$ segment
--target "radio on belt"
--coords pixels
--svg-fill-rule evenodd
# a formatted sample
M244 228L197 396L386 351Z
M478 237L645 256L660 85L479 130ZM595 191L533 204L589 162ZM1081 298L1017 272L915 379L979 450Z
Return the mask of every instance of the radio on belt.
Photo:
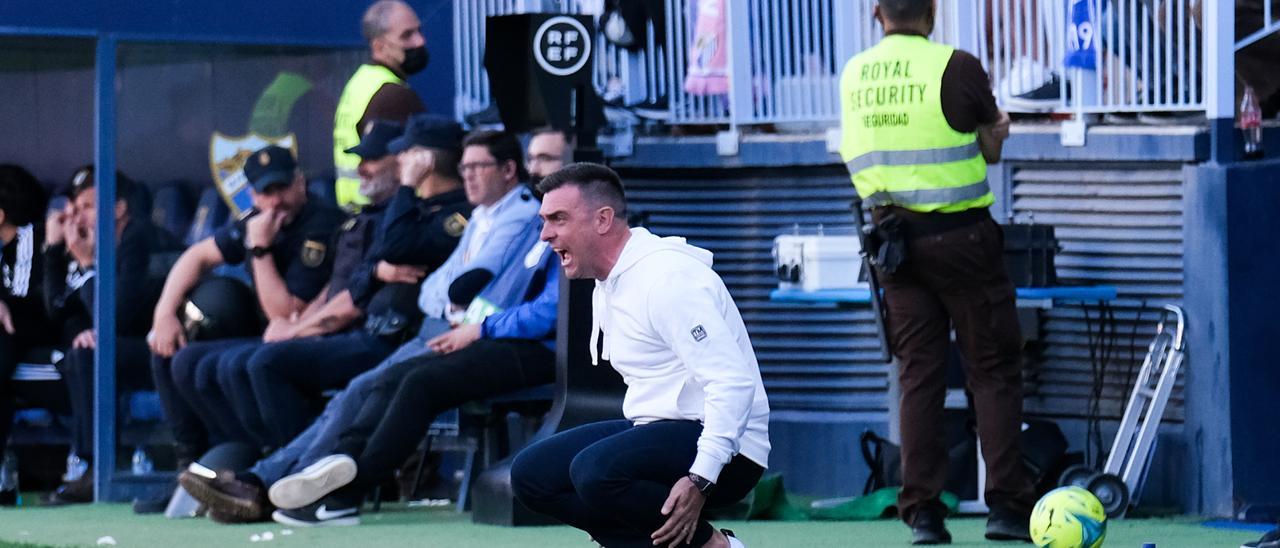
M785 234L775 237L772 252L780 289L797 289L808 292L821 290L865 288L867 284L861 271L863 263L860 254L860 239L855 236Z

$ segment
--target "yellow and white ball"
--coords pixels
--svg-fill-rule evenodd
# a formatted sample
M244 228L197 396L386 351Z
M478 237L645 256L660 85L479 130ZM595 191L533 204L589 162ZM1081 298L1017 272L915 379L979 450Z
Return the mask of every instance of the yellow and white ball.
M1106 514L1100 501L1089 491L1080 487L1071 486L1058 488L1048 493L1038 501L1033 510L1030 522L1030 535L1036 546L1043 548L1097 548L1102 546L1106 535Z

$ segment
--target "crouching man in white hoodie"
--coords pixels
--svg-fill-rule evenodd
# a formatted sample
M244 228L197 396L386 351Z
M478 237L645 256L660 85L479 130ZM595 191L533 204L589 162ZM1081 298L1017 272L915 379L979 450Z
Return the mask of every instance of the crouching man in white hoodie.
M572 164L546 177L538 186L545 194L540 213L544 220L542 236L558 254L567 277L596 279L593 297L592 360L608 359L627 384L623 407L625 419L589 424L558 434L524 449L513 462L512 481L517 498L527 506L585 531L604 546L743 546L731 533L716 530L701 516L705 508L737 503L754 487L766 467L770 447L767 430L769 409L757 362L741 316L720 277L711 269L712 253L675 238L659 238L643 228L628 228L624 193L618 174L601 164Z

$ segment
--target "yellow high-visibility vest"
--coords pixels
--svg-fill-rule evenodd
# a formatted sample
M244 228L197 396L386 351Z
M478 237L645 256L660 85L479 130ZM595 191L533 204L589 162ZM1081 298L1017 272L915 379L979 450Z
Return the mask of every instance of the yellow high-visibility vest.
M950 127L942 110L940 91L943 73L955 48L930 42L925 36L888 35L877 45L853 57L844 67L840 82L842 133L841 154L865 207L893 205L920 212L955 212L992 205L994 199L986 178L986 166L975 133L961 133Z
M340 97L334 118L333 143L334 143L335 191L338 204L345 208L356 208L369 203L368 199L359 193L360 180L357 170L360 160L358 155L345 153L346 149L356 146L360 140L357 124L363 116L373 95L385 84L392 83L403 85L404 81L388 68L372 64L363 64L355 73L346 84Z

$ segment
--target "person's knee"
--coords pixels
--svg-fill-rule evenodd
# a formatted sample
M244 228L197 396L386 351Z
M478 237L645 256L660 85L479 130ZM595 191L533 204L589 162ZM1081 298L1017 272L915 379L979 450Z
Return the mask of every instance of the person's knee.
M174 384L179 387L190 387L195 385L201 361L197 360L184 359L180 360L176 356L170 363L168 373Z
M517 498L528 506L533 507L540 501L549 497L554 494L544 481L551 471L549 467L563 465L543 456L536 444L521 451L513 460L511 468L511 481L513 492Z
M604 455L594 454L589 449L574 457L570 464L569 476L575 491L581 499L590 505L600 508L611 506L619 495L627 480L615 471L611 460Z

